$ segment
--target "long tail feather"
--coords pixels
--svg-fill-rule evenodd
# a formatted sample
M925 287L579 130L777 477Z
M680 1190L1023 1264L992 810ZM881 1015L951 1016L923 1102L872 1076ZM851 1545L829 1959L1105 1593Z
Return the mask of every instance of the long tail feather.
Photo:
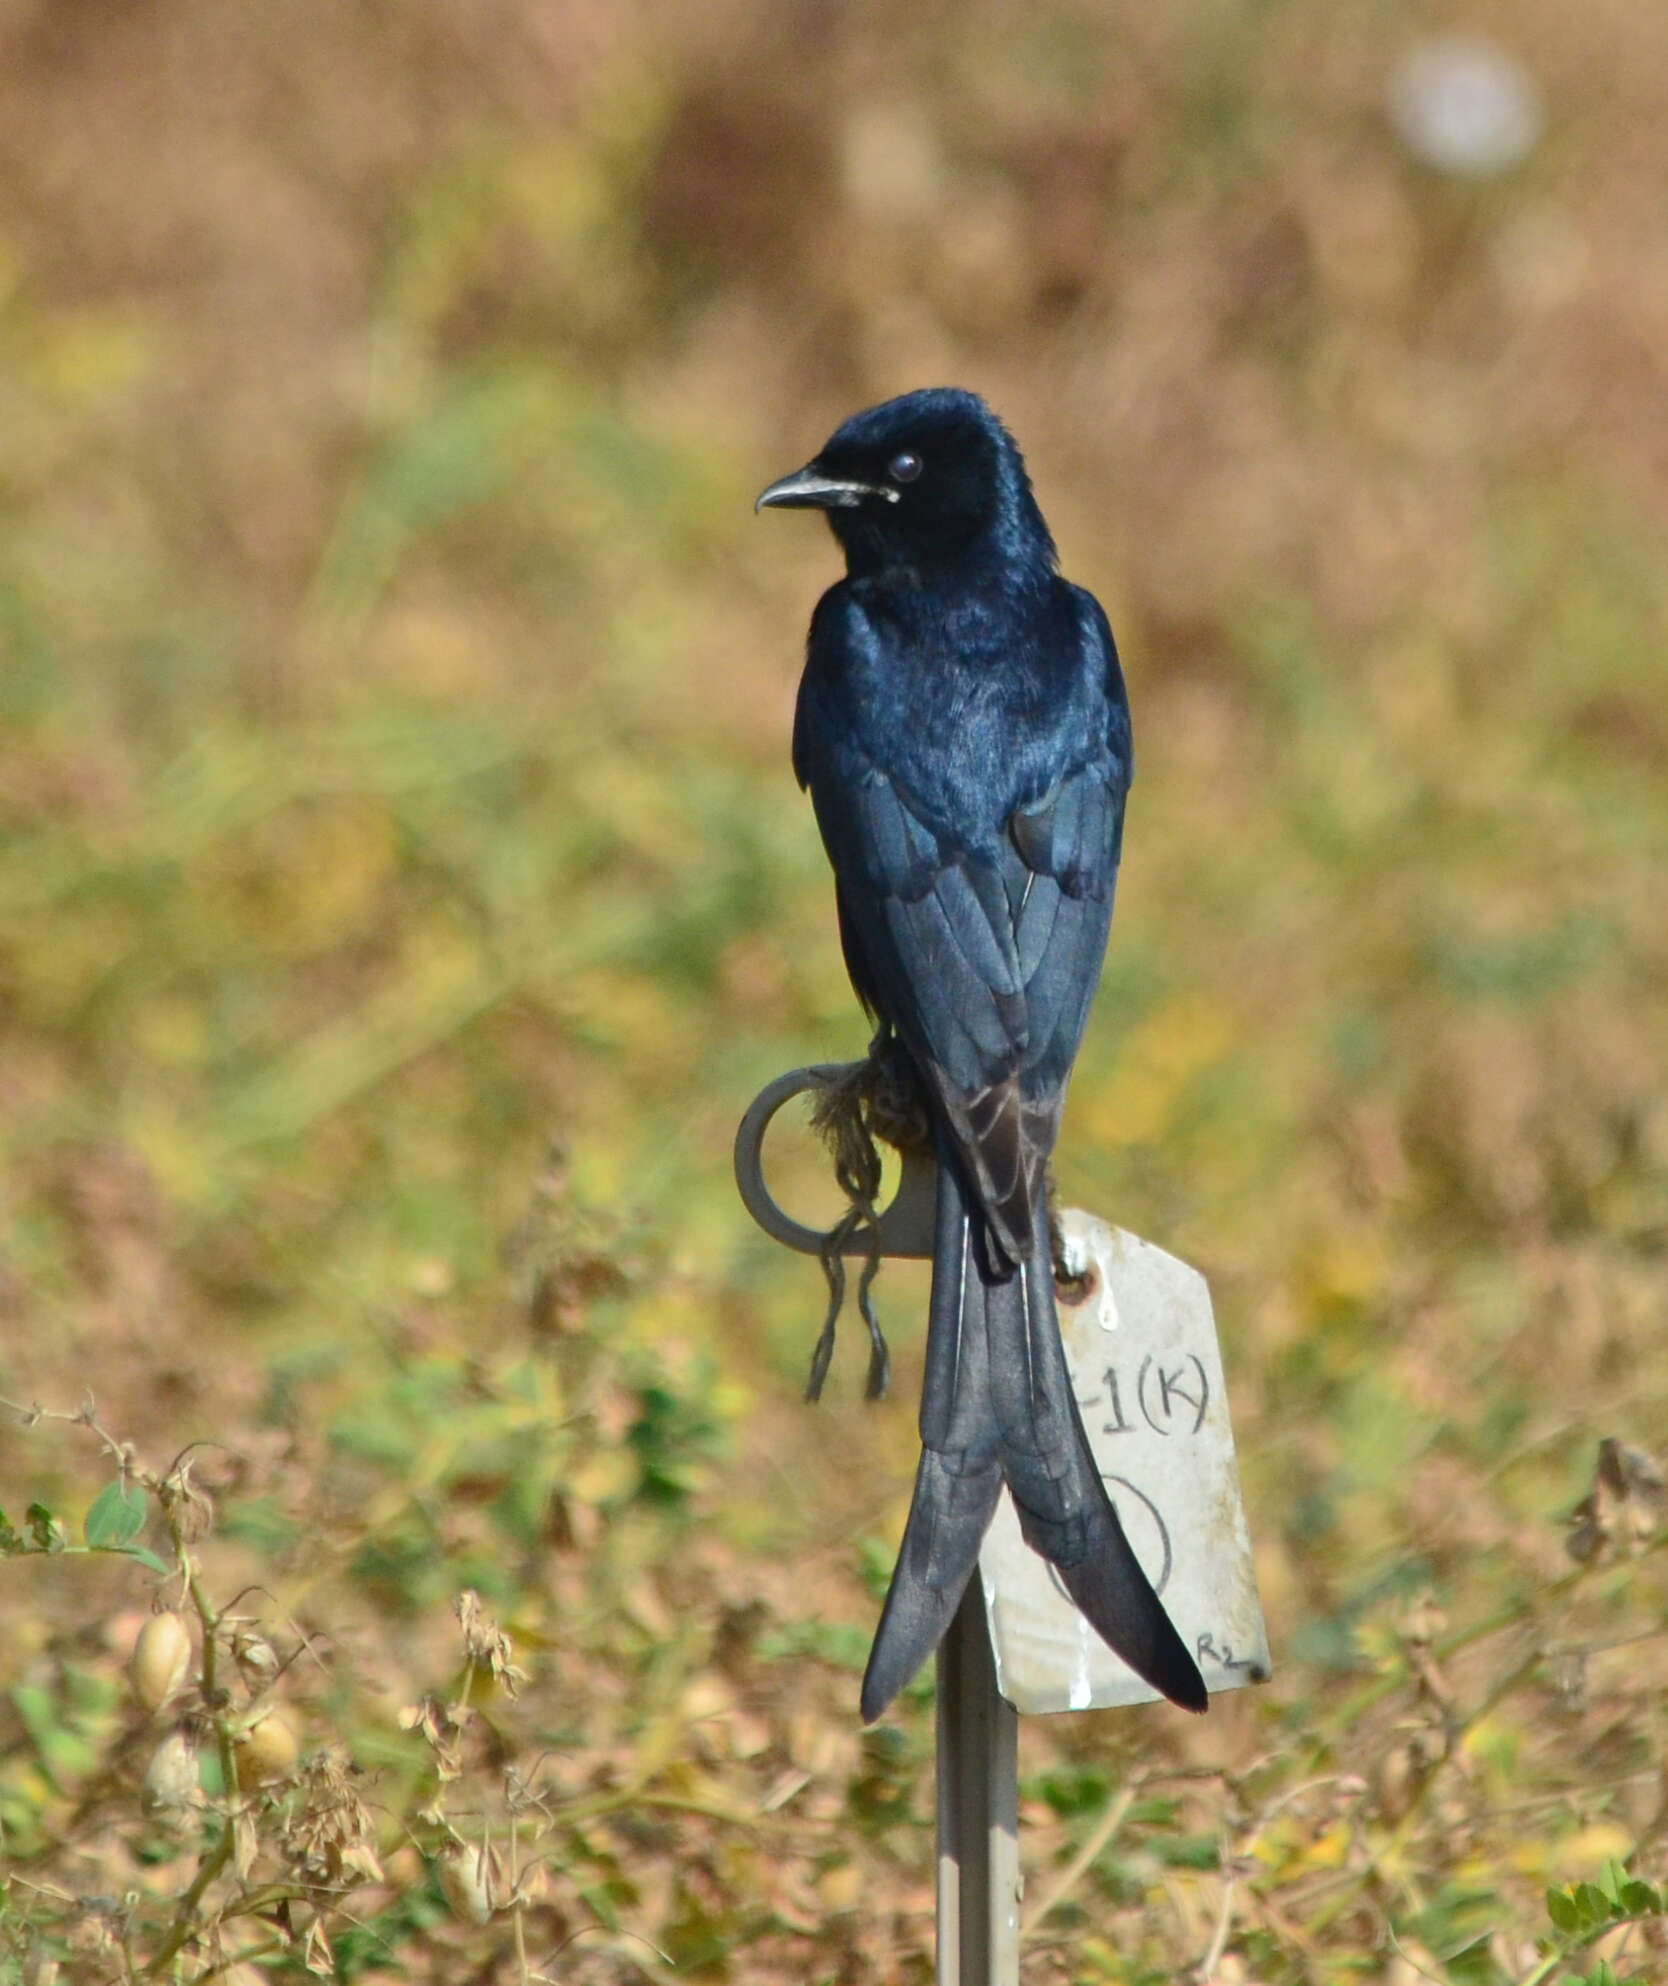
M1057 1569L1074 1602L1111 1649L1151 1686L1184 1708L1207 1710L1208 1696L1200 1671L1133 1552L1088 1443L1067 1367L1055 1303L1046 1202L1036 1208L1031 1255L1014 1277L986 1292L987 1339L993 1403L1000 1433L1002 1467L1027 1542Z
M1199 1670L1134 1555L1093 1458L1071 1387L1055 1311L1046 1206L1038 1195L1029 1257L1004 1279L982 1267L972 1234L973 1216L955 1164L941 1160L927 1357L920 1422L923 1450L905 1535L865 1675L860 1705L865 1722L876 1719L939 1643L971 1574L1003 1480L1007 1480L1027 1543L1057 1567L1074 1602L1110 1647L1153 1687L1185 1708L1202 1712L1209 1701Z
M935 1649L956 1610L973 1569L1001 1488L999 1445L991 1408L985 1323L985 1287L974 1251L968 1210L953 1166L941 1158L926 1361L920 1416L922 1453L905 1533L865 1673L861 1696L862 1717L872 1723Z

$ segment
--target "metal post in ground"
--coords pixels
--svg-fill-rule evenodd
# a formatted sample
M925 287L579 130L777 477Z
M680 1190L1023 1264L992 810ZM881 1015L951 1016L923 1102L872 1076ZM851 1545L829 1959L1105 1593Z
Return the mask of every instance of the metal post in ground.
M982 1589L976 1571L937 1655L937 1986L1016 1986L1019 1978L1018 1714L998 1693Z

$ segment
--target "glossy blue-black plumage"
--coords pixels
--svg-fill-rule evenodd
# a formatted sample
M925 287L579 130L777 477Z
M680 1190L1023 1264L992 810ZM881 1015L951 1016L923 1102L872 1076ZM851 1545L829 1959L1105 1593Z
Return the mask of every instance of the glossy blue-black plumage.
M903 396L845 422L806 469L767 490L760 503L823 507L847 557L847 578L825 593L813 616L794 730L794 770L810 794L835 874L841 934L852 981L863 1003L909 1050L935 1114L941 1154L939 1215L916 1495L863 1690L864 1716L875 1717L934 1646L958 1603L1002 1481L1009 1483L1027 1540L1052 1561L1096 1629L1159 1689L1196 1709L1206 1702L1199 1673L1130 1552L1084 1437L1059 1344L1048 1237L1046 1167L1107 940L1133 756L1127 699L1111 631L1096 600L1057 575L1054 547L1013 441L980 399L948 388Z

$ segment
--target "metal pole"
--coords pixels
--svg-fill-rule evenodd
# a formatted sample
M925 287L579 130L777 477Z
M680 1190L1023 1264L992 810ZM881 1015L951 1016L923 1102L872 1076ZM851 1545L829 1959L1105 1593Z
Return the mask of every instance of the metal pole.
M999 1695L979 1575L976 1569L937 1654L937 1986L1018 1986L1020 1876L1017 1831L1017 1712Z
M1017 1711L999 1695L979 1572L976 1568L937 1654L938 1986L1018 1986L1020 1880L1017 1829ZM762 1140L772 1118L788 1100L849 1072L839 1065L791 1071L763 1089L741 1121L735 1145L735 1173L744 1204L765 1232L786 1246L808 1254L820 1254L826 1237L785 1215L770 1193L762 1170ZM898 1194L880 1217L878 1241L883 1256L928 1258L932 1251L937 1164L931 1154L906 1153ZM872 1244L855 1235L846 1245L854 1253Z

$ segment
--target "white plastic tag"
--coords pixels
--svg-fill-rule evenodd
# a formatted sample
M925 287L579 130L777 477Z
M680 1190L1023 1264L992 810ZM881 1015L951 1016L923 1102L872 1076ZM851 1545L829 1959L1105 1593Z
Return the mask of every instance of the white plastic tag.
M1060 1214L1067 1269L1092 1278L1085 1302L1059 1306L1062 1333L1086 1431L1131 1543L1213 1693L1268 1678L1271 1665L1238 1479L1226 1391L1207 1284L1194 1269L1145 1241L1073 1208ZM1107 1647L1073 1605L1052 1569L1025 1544L1005 1489L981 1551L980 1568L1000 1693L1023 1714L1132 1705L1158 1696Z

